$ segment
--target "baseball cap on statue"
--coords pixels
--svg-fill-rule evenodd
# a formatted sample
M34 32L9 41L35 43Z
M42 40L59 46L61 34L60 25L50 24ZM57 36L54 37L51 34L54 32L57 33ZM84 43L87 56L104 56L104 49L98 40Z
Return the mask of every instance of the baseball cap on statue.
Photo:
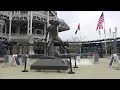
M54 20L50 20L49 23L52 24L54 23Z
M59 20L55 20L54 23L55 24L59 24Z

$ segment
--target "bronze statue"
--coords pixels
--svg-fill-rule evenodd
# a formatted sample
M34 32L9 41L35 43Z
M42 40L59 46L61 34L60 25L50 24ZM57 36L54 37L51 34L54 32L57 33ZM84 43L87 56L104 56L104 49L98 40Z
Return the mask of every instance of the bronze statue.
M56 21L51 20L50 23L51 24L47 29L46 37L45 38L45 42L46 40L49 32L50 36L51 35L49 39L49 42L47 48L48 53L49 51L51 46L54 41L55 40L56 40L61 44L64 49L68 49L68 47L64 46L64 44L60 37L58 35L58 29L59 21L56 20Z

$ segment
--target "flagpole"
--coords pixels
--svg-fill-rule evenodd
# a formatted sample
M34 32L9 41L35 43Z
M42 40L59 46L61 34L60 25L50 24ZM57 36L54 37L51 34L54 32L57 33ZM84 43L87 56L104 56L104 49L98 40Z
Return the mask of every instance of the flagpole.
M117 38L117 27L115 27L115 38Z
M81 31L80 33L80 41L81 39Z
M81 31L80 34L80 55L81 55L81 39L82 41L81 36ZM80 56L80 57L81 57L81 56Z
M110 38L110 43L109 41L110 45L110 54L111 56L111 51L112 39L111 28L109 28Z
M99 29L99 34L100 40L99 41L100 45L100 49L99 56L102 57L103 57L102 54L101 43L101 33Z
M101 41L101 33L99 29L99 33L100 39Z
M117 27L115 27L115 34L114 32L115 36L114 40L115 46L114 44L115 52L116 54L117 52L117 39L116 41L117 35Z
M104 29L105 41L105 47L106 57L107 55L107 50L106 39L106 35L105 24L105 19L104 21ZM105 18L105 16L103 17Z

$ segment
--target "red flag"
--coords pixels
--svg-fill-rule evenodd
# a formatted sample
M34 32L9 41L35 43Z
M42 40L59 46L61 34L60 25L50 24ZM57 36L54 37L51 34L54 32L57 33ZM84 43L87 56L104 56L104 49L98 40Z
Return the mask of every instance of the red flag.
M80 30L80 23L79 23L76 31L75 34L77 34L77 31Z
M80 30L80 22L77 29L78 30Z
M99 19L97 26L96 31L99 29L103 29L103 27L102 23L104 22L104 18L103 11Z

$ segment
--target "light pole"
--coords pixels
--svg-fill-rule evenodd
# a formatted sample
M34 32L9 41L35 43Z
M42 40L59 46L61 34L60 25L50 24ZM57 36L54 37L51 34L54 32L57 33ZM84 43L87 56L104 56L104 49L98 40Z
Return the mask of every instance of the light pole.
M115 53L117 53L117 47L116 36L116 32L113 32L113 40L114 38L113 44Z
M27 34L29 34L30 35L27 40L27 44L28 43L30 38L31 38L32 34L32 20L33 16L32 15L32 10L30 13L28 10L28 27ZM23 72L28 72L28 70L26 70L27 58L27 51L25 49L25 55L23 55L23 59L25 60L24 70L21 71ZM30 15L30 23L29 22L29 13ZM30 25L30 27L29 27L29 23ZM29 33L29 28L30 30L30 31Z
M25 55L23 55L23 57L25 61L24 70L21 72L28 72L28 70L26 70L27 60L28 56L27 58L27 51L25 51ZM27 44L28 43L31 36L32 36L31 34L27 40Z

